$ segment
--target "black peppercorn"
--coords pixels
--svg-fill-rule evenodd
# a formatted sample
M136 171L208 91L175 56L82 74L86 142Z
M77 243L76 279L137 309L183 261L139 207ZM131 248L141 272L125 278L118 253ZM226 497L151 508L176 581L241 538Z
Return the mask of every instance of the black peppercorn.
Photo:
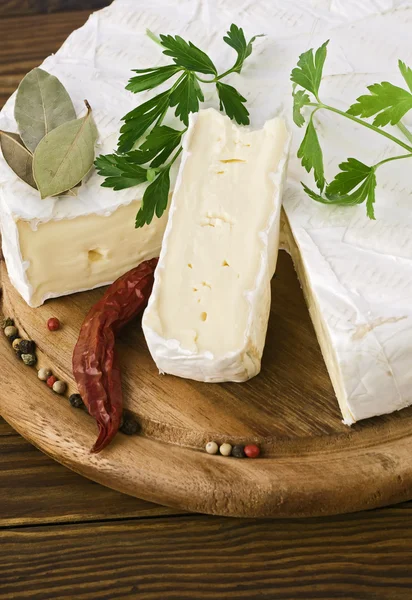
M238 458L245 458L245 456L244 447L241 445L234 445L232 449L232 456Z
M80 394L71 394L69 398L69 401L72 407L76 408L80 408L84 406L84 404Z
M123 415L122 423L119 429L123 434L128 435L132 435L136 434L139 430L139 425L135 419L134 418L127 415Z
M28 340L24 339L20 341L19 345L19 349L22 353L27 354L33 354L35 351L35 342L31 340Z

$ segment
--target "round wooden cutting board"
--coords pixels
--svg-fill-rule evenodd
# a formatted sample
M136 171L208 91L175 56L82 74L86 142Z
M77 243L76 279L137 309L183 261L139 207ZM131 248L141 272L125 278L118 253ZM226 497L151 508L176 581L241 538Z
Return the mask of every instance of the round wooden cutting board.
M125 404L141 422L141 434L130 437L119 434L110 447L97 456L89 453L97 432L96 424L85 411L73 409L66 398L58 396L37 378L36 369L27 367L16 357L4 335L0 335L0 414L19 432L41 450L68 467L102 484L137 497L186 510L231 516L262 517L270 516L283 517L333 514L366 509L406 500L412 497L412 409L406 409L393 415L372 419L349 428L342 424L340 413L291 260L285 252L281 252L276 276L272 284L273 302L261 375L246 383L206 384L158 374L147 348L139 321L135 321L122 334L118 343L123 373ZM3 263L2 267L3 313L15 319L21 335L36 340L40 366L50 366L57 375L70 383L70 392L76 392L71 372L71 355L83 319L90 307L103 293L99 290L50 301L39 309L30 309L10 285ZM210 456L203 451L207 440L236 443L258 442L264 451L260 459L240 459ZM65 326L52 334L45 326L50 316L57 316Z

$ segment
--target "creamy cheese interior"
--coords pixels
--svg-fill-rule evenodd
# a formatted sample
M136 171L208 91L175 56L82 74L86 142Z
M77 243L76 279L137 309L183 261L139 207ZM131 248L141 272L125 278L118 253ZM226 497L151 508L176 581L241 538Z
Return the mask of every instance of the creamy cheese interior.
M200 112L187 144L188 148L173 201L170 228L157 272L154 299L145 316L145 326L150 327L162 338L178 341L182 349L198 353L209 352L216 358L246 347L254 310L258 308L252 296L259 278L269 278L273 275L278 247L268 247L268 230L279 209L279 181L273 177L283 157L289 135L283 121L278 119L267 122L263 129L256 131L240 128L216 111L211 109ZM268 306L264 306L259 326L266 332Z
M134 229L134 218L142 202L135 201L114 211L110 216L92 214L72 219L55 220L40 224L34 230L29 222L20 219L17 223L22 259L28 266L26 273L32 287L31 302L32 306L38 306L48 297L64 295L74 291L90 289L111 282L144 260L158 256L167 218L166 213L151 226L140 229Z

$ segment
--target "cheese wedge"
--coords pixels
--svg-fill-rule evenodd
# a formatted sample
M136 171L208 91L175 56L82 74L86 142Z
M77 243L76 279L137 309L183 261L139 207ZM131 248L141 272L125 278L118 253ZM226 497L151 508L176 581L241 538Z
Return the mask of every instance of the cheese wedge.
M229 118L211 108L193 117L184 144L184 154L172 202L152 295L143 319L143 329L152 355L160 371L201 381L244 381L259 373L270 308L270 281L275 270L279 241L279 223L282 187L286 166L289 135L282 119L269 120L262 130L254 131L237 127Z
M134 223L145 189L145 185L119 191L101 187L103 180L93 169L75 197L71 196L41 199L39 193L20 180L9 167L0 152L0 222L3 252L11 282L30 306L39 306L47 299L108 284L144 260L158 256L167 219L167 213L142 229L135 229ZM136 68L136 60L147 62L153 58L153 42L146 37L144 29L139 36L130 30L118 35L118 28L111 22L106 10L93 15L83 27L71 35L59 51L45 60L41 67L61 80L73 101L78 117L84 114L84 99L89 100L99 135L95 155L111 153L115 150L122 118L125 114L150 96L151 92L140 94L138 102L135 95L124 89L132 68ZM0 112L0 130L18 131L14 117L15 93Z

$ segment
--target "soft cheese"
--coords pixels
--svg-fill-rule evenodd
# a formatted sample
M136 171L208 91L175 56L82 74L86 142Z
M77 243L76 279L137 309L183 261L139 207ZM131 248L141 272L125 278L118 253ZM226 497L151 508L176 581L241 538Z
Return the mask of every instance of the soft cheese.
M283 177L285 170L289 137L284 122L280 119L269 120L262 130L254 131L238 127L227 117L211 108L193 117L184 145L184 152L158 266L156 271L154 288L143 321L143 329L153 358L161 371L202 381L245 381L259 372L270 308L270 281L274 273L279 243L279 223Z
M103 180L95 171L79 189L77 197L64 197L41 200L39 194L16 177L0 154L0 218L3 252L12 283L30 305L39 306L48 298L88 289L109 283L143 260L158 256L167 219L167 214L143 229L134 229L135 216L140 207L145 186L117 192L100 187ZM116 145L122 117L147 95L142 93L138 98L124 89L132 68L136 66L136 56L145 64L153 59L153 48L143 29L139 35L133 30L126 30L120 35L118 25L111 23L110 14L114 7L92 15L84 27L73 33L58 52L44 61L42 68L59 78L68 91L74 103L78 117L84 114L84 97L90 102L99 134L96 154L112 152ZM14 115L14 94L0 113L0 130L17 131Z
M253 51L240 75L234 74L224 80L236 87L246 99L253 127L261 127L265 120L278 113L290 119L291 111L290 71L297 64L298 54L331 38L320 95L321 99L346 109L373 82L385 80L405 86L397 68L398 57L411 66L412 1L408 0L262 0L152 0L116 0L111 6L93 15L85 26L72 34L57 55L48 59L43 67L59 77L75 101L78 114L85 96L91 102L101 137L102 151L111 151L115 146L121 116L143 99L145 95L134 96L123 89L132 68L153 67L154 56L159 57L159 64L170 62L156 53L152 41L145 36L146 27L157 33L181 34L209 53L221 71L234 61L234 51L221 40L232 21L244 28L247 37L261 32L268 35L255 41ZM302 179L313 186L296 157L296 151L304 133L294 128L294 140L290 155L288 180L284 195L284 206L288 221L288 244L299 271L319 340L346 423L396 410L412 403L412 250L409 233L412 229L410 161L391 163L380 170L376 206L376 224L367 219L364 206L343 208L318 205L305 196L299 183ZM0 160L1 205L9 216L2 230L12 238L3 247L9 250L8 268L23 291L29 284L25 277L26 261L22 262L14 220L29 221L33 224L94 214L112 215L119 206L139 201L142 192L137 189L116 193L100 188L100 179L94 175L77 199L37 201L28 187L14 180L7 166ZM365 163L398 152L392 144L381 144L379 136L349 125L346 119L319 111L315 118L321 122L320 140L327 162L327 177L331 179L339 162L354 155ZM0 128L14 131L12 100L1 114ZM206 98L209 106L218 106L210 93ZM136 232L136 248L144 251L137 239L141 232ZM100 242L94 242L88 251L100 246Z

